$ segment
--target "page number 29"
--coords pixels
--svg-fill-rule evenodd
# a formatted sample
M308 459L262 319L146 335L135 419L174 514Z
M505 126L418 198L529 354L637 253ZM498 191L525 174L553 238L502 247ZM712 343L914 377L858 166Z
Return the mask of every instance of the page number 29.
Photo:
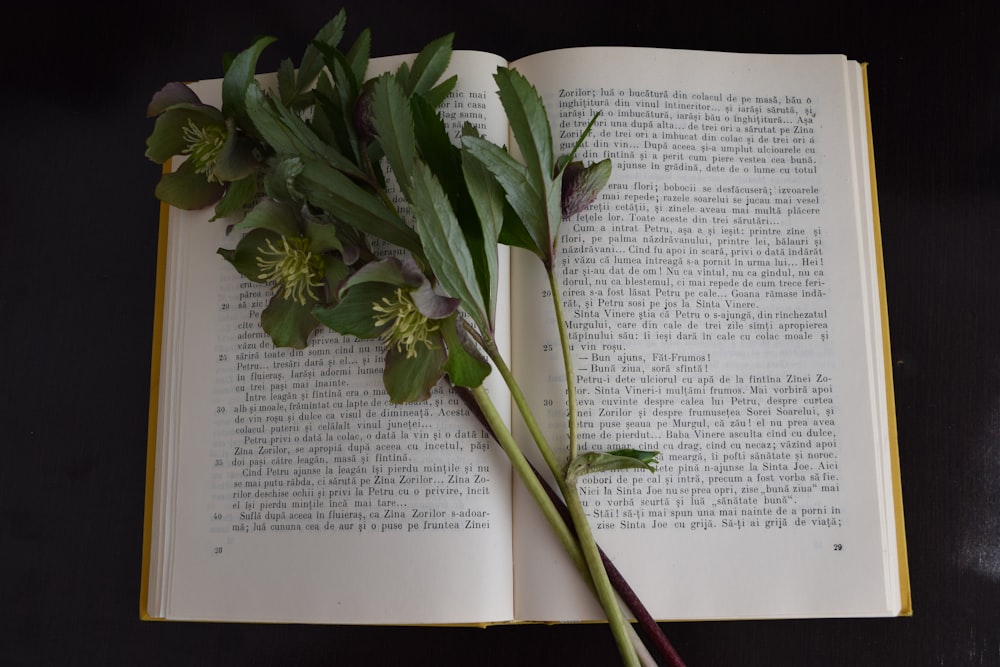
M836 551L842 551L843 549L843 544L839 543L835 543L834 545L833 543L833 550Z

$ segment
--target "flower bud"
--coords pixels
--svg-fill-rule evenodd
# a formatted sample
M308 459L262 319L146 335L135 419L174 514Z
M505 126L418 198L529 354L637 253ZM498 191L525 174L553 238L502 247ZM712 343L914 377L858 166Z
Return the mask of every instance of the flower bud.
M612 166L609 158L585 167L582 162L576 161L567 165L564 170L562 180L561 206L563 219L569 218L587 208L596 198L610 178Z

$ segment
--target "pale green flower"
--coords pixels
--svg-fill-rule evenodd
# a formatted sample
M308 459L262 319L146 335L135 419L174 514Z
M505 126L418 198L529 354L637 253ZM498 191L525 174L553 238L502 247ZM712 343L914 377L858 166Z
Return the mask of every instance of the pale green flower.
M282 237L277 248L270 238L266 239L266 246L259 246L256 260L259 270L258 279L262 281L274 281L276 290L287 300L293 300L304 306L309 301L319 301L316 289L322 287L325 268L321 255L309 251L310 240L304 237Z
M407 358L416 358L418 345L423 345L428 349L433 349L437 346L432 340L432 334L439 332L441 322L430 319L418 310L407 289L397 288L392 297L384 297L378 302L373 303L372 308L375 312L374 319L376 328L388 325L380 337L387 346L394 347L400 352L405 352Z

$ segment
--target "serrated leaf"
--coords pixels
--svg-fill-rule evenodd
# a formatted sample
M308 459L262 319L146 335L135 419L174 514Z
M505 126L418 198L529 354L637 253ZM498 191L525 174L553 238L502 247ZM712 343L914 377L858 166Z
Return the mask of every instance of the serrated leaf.
M365 76L367 72L370 56L371 38L371 34L370 30L366 28L360 34L346 54L346 60L350 65L356 80L360 82L365 80Z
M488 319L481 291L478 286L475 266L461 227L439 182L423 161L416 161L413 171L412 206L418 232L431 268L441 285L448 294L461 300L466 311L477 325L485 330L488 326Z
M261 37L255 41L251 47L238 54L229 65L222 82L222 111L224 116L236 118L238 123L241 127L246 127L249 119L246 112L245 101L247 91L254 82L257 62L263 49L275 41L274 37Z
M311 43L307 47L300 62L296 86L297 92L301 92L310 87L322 69L324 63L322 55L316 44L320 44L331 47L337 47L343 37L347 19L345 10L341 9L336 16L324 25Z
M561 178L556 175L551 131L543 102L536 90L525 77L515 70L499 67L494 77L499 89L499 96L529 176L527 186L534 191L540 206L537 214L544 219L546 242L539 247L550 249L554 244L562 218L561 211ZM536 224L525 217L524 212L514 206L536 240L537 231L531 227Z
M539 256L546 262L551 258L551 247L546 216L547 204L538 191L530 186L527 168L518 162L506 151L489 141L479 137L465 136L462 140L463 146L469 154L481 162L486 169L490 171L504 189L506 198Z
M511 130L526 166L535 181L539 183L551 180L554 163L551 132L543 102L534 87L518 71L507 68L498 68L494 77L499 89L499 96L511 126Z
M503 225L498 239L499 243L510 246L522 248L530 251L540 258L544 258L544 253L535 245L534 241L520 218L507 201L504 201L504 210Z
M391 168L402 190L409 201L412 178L411 169L417 157L417 150L409 99L394 77L390 75L383 75L376 80L372 89L371 105L372 111L372 123L380 145Z
M462 153L461 167L470 202L475 211L475 218L480 226L481 243L484 265L480 274L482 283L485 277L484 289L490 323L494 323L499 271L497 249L497 245L503 225L505 204L504 192L499 183L480 161L467 153Z
M338 151L321 140L302 119L288 109L268 98L258 86L252 85L246 92L246 110L254 125L265 141L280 155L298 155L304 159L309 157L324 161L333 167L353 177L364 178L364 173L349 159Z
M448 34L428 43L415 58L407 78L406 95L418 94L422 95L428 92L438 81L448 67L452 53L453 34Z
M421 95L433 108L437 108L451 93L457 84L458 79L457 75L453 75L428 91Z
M419 236L399 216L395 210L388 207L377 197L360 186L336 169L317 161L303 161L303 170L296 182L296 186L305 194L310 203L321 208L342 222L370 235L405 249L419 257L424 257Z
M654 465L659 453L632 449L621 449L605 452L588 452L580 455L567 466L566 476L568 481L590 474L618 470L637 469L651 471L655 471Z

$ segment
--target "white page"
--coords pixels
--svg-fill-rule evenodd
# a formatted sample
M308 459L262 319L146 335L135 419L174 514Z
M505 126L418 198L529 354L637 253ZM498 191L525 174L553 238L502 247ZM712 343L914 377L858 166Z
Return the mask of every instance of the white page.
M167 275L164 360L160 393L157 496L150 607L151 615L179 619L353 623L482 623L512 618L512 582L509 465L472 416L441 417L461 407L450 392L437 390L428 404L390 406L382 388L380 343L343 340L330 332L317 335L303 354L275 351L259 328L259 313L267 298L267 289L244 282L215 250L233 246L237 239L224 236L224 222L209 223L210 212L171 212L168 254L173 260ZM459 73L461 83L445 107L455 111L466 94L488 92L489 117L475 120L485 134L502 140L507 128L492 91L491 75L500 61L486 54L470 53L455 58L451 73ZM218 104L218 82L194 85L204 101ZM371 71L395 66L399 58L373 60ZM503 393L496 392L500 410L510 412ZM502 346L510 345L504 332L498 333ZM452 119L460 128L462 111ZM499 308L508 307L504 292Z
M845 60L839 56L740 56L660 50L594 48L541 54L513 63L541 90L561 152L566 152L595 110L604 114L580 155L588 162L610 155L616 168L610 185L594 207L562 225L558 267L573 343L584 450L630 447L663 451L659 473L608 474L584 484L596 536L657 619L884 615L898 612L898 576L888 499L879 496L887 477L885 422L880 341L868 344L874 330L870 215L859 213L867 203L856 177L864 173L850 125L859 118ZM515 369L553 445L565 444L563 370L549 300L537 298L547 284L537 261L516 252L513 272ZM603 616L518 486L515 509L518 618L530 619L591 619Z

